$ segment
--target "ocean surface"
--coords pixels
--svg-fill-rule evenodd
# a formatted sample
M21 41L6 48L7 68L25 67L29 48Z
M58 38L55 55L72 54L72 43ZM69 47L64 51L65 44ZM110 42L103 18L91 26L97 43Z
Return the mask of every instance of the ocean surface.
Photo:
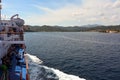
M42 60L43 61L43 65L53 68L58 69L68 74L70 74L78 76L87 80L120 80L120 33L107 33L89 32L27 32L29 33L25 33L25 39L28 53L36 56Z

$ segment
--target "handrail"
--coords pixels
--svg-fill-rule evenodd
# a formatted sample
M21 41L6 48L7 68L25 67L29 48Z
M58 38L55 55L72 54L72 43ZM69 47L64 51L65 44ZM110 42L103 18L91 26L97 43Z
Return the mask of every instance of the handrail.
M29 72L28 69L29 69L28 65L28 61L26 60L28 60L27 56L25 56L26 68L26 80L30 80Z
M24 32L0 32L0 34L9 34L7 33L14 34L24 34Z

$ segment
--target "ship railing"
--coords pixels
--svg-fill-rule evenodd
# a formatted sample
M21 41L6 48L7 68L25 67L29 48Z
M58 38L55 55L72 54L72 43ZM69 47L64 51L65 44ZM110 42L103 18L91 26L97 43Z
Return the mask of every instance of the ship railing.
M26 80L30 80L30 77L28 64L28 58L25 54L25 56L26 68Z
M23 34L25 33L21 32L17 32L7 33L0 32L0 41L23 41L24 39Z

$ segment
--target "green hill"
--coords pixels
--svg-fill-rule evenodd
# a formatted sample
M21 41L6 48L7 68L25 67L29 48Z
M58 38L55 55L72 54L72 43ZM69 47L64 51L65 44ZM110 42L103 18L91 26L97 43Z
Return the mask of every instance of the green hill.
M27 30L25 31L28 32L80 32L91 31L102 32L111 31L115 31L120 32L120 25L106 26L102 26L96 25L98 26L91 27L87 26L89 27L74 26L65 27L61 26L51 26L47 25L39 26L31 26L29 25Z

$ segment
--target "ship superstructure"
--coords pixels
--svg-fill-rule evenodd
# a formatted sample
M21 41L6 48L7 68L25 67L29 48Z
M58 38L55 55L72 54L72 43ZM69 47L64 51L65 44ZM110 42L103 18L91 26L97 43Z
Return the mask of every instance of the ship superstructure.
M23 28L24 20L20 19L19 17L18 19L18 15L14 15L14 17L13 17L9 20L1 20L0 23L0 58L1 58L5 55L7 54L7 49L13 44L24 44L24 40L23 33L24 33ZM16 16L17 16L17 18L13 18Z
M20 18L18 14L13 15L9 20L2 20L1 17L1 0L0 1L0 80L29 80L28 70L28 66L25 55L25 49L24 32L24 20Z

